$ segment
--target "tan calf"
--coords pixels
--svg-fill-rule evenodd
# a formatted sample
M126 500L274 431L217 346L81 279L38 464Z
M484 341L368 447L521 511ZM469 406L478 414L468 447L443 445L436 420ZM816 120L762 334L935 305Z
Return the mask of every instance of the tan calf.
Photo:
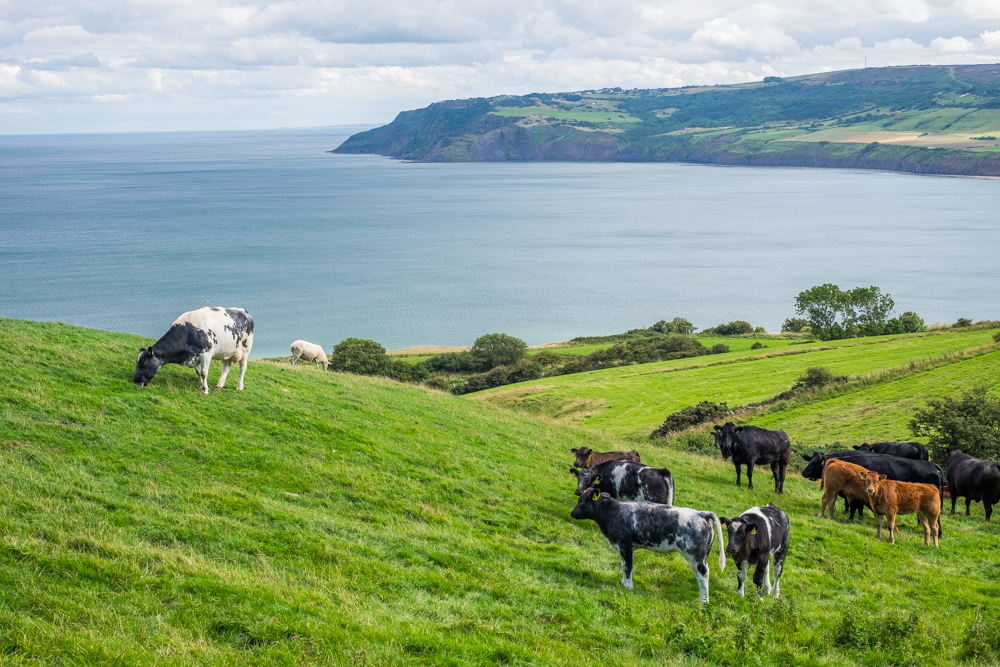
M837 459L829 459L824 466L821 481L821 489L824 489L819 518L823 518L828 506L830 510L830 518L833 520L838 493L843 493L847 498L849 502L861 502L871 508L863 476L870 471L860 466Z
M864 476L866 490L870 504L877 518L877 538L881 539L881 529L883 516L888 516L889 541L894 544L895 516L916 513L920 524L924 530L924 544L928 546L930 538L933 534L934 547L938 547L940 531L941 498L936 487L928 484L912 483L888 480L886 475L868 471Z

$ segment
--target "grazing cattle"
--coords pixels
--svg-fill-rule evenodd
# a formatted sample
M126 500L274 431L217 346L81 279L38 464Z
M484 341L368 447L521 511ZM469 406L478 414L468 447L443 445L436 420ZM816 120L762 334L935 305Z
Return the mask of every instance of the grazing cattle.
M766 506L750 508L738 517L731 519L720 517L720 522L728 528L728 544L726 551L734 560L738 568L738 594L743 597L748 565L755 564L753 582L767 595L773 595L776 599L780 594L780 582L790 542L789 522L786 514L776 507L772 502ZM770 582L770 563L773 556L775 572L773 589Z
M250 315L242 308L205 307L200 309L184 313L175 320L169 330L152 346L142 349L135 366L133 382L143 387L147 385L162 365L172 363L195 368L204 395L209 393L207 380L210 363L214 359L222 359L222 372L216 388L223 388L231 366L235 361L241 365L237 390L243 390L245 373L254 335L254 322Z
M970 515L971 501L982 502L985 509L986 521L990 521L993 505L1000 501L1000 463L978 459L958 450L950 451L947 473L948 487L951 498L951 514L955 514L955 505L959 496L965 497L966 516Z
M908 459L882 454L847 450L823 454L815 451L812 455L801 455L808 463L801 473L803 477L814 481L821 478L824 464L831 459L840 459L860 466L866 469L884 474L891 480L914 483L929 484L938 488L941 495L941 504L943 508L944 473L939 465L933 462Z
M578 468L591 468L599 464L609 461L629 461L637 463L641 463L639 453L634 450L627 452L620 451L608 452L598 452L586 447L572 448L570 452L576 455L574 466Z
M819 518L824 518L828 506L831 521L834 517L837 495L841 496L854 507L859 504L871 508L864 481L862 477L868 470L860 466L838 459L830 459L823 468L821 483L821 487L824 491L822 498ZM853 510L851 516L849 520L853 520Z
M701 602L709 603L709 577L708 558L714 538L713 521L719 542L719 569L724 571L725 561L721 524L715 513L645 502L619 502L607 494L590 487L584 490L571 514L575 520L594 520L611 545L617 549L621 557L622 583L625 588L632 590L633 553L636 548L649 550L658 553L679 552L686 560L698 583Z
M758 464L770 464L775 483L775 490L782 494L786 470L791 456L791 446L788 436L781 430L773 431L753 426L743 426L737 427L730 421L723 426L715 425L715 445L720 448L724 460L731 456L736 469L737 487L741 486L741 465L747 465L748 489L753 489L752 476L754 466Z
M631 501L642 501L668 505L673 505L674 495L674 483L670 471L664 468L657 468L639 463L619 461L609 461L587 469L580 470L570 467L570 471L578 480L576 495L580 496L586 488L591 487L610 494L615 499Z
M924 530L924 544L928 546L930 538L933 534L934 547L939 547L940 523L939 519L941 511L939 488L929 484L911 483L889 480L886 475L872 471L868 471L863 474L870 505L876 515L877 523L877 538L881 540L881 530L883 515L888 517L889 542L894 543L895 519L897 515L916 513L920 524Z
M878 453L916 460L929 461L928 451L925 446L918 442L908 442L904 443L888 442L871 444L865 443L853 448L856 451Z
M300 359L308 361L314 361L317 367L321 364L324 370L328 370L328 359L323 349L320 345L315 344L302 340L297 340L291 344L292 360L292 366Z

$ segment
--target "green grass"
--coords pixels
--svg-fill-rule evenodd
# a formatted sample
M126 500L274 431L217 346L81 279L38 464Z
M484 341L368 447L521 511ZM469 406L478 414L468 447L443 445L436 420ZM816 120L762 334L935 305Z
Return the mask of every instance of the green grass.
M629 444L609 436L386 380L341 375L266 361L250 362L244 393L228 389L201 396L192 370L166 366L144 390L130 383L137 348L148 339L63 325L0 319L0 477L5 492L0 529L0 663L30 665L580 665L746 664L787 665L953 664L979 608L990 624L996 622L998 524L987 525L978 506L971 517L946 517L941 549L924 547L910 517L896 546L874 540L874 526L817 519L817 485L790 475L783 498L772 493L768 476L760 474L755 492L734 488L732 467L719 459L643 444L643 459L672 469L679 503L728 515L773 499L789 514L794 534L780 601L736 597L734 567L712 572L712 604L701 610L694 580L681 557L637 553L634 592L621 588L617 559L592 522L573 522L569 448L585 444L602 450ZM844 633L845 619L857 621L856 633Z
M471 394L471 398L570 423L601 429L623 436L643 438L664 420L666 415L704 400L727 403L731 407L763 401L788 389L811 366L823 366L838 374L859 375L896 366L916 359L992 344L992 331L980 330L972 332L953 332L891 336L789 346L782 349L762 349L750 354L740 351L725 354L630 366L541 379Z
M570 110L554 109L543 107L498 107L491 112L497 115L511 117L525 117L537 115L560 120L623 123L634 123L641 122L641 119L634 117L625 112L589 111L584 108Z

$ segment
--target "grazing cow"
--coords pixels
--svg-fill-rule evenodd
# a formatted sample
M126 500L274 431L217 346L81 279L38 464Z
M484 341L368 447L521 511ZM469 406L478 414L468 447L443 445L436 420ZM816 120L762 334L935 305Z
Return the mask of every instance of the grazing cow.
M731 519L720 517L720 522L728 528L728 544L726 551L734 560L738 568L738 594L743 597L748 565L755 564L753 582L767 595L773 595L776 599L780 594L780 581L790 542L789 522L786 514L770 502L767 506L750 508L738 517ZM773 590L770 581L770 561L773 556L775 571Z
M950 451L947 472L948 488L951 498L951 514L955 514L955 505L959 496L965 497L966 516L970 515L971 501L982 502L985 509L986 521L990 521L993 505L1000 502L1000 463L978 459L958 450Z
M853 448L855 451L864 452L870 452L890 455L908 459L928 461L929 459L928 451L925 446L918 442L908 442L904 443L890 442L884 442L872 444L864 443Z
M570 467L570 471L578 480L576 495L580 496L586 488L591 487L610 494L615 499L631 501L642 501L668 505L673 505L674 495L674 483L670 471L664 468L657 468L639 463L618 461L609 461L587 469L580 470Z
M866 469L884 474L891 480L914 483L930 484L938 488L941 495L941 504L943 508L944 474L940 466L933 462L908 459L882 454L847 450L823 454L815 451L812 455L801 455L808 463L801 473L803 477L814 481L821 478L824 465L831 459L840 459L860 466Z
M823 468L821 483L821 487L824 491L822 498L819 518L824 518L828 506L831 521L834 517L836 499L838 494L853 506L857 504L871 508L864 481L862 477L868 470L855 464L838 459L830 459ZM851 516L849 520L853 520L853 510Z
M900 482L889 480L886 475L872 471L867 471L862 478L865 482L870 505L877 517L877 539L881 539L881 530L883 515L888 517L889 542L894 544L895 519L897 515L916 513L920 524L924 530L924 544L928 546L930 538L933 534L934 547L939 547L940 523L939 519L941 511L939 488L929 484Z
M709 577L708 558L714 538L713 521L719 542L719 569L724 570L725 562L722 531L719 519L714 513L644 502L620 502L590 486L584 490L571 514L575 520L594 520L611 545L617 549L621 557L622 583L625 588L632 590L633 553L635 548L646 549L658 553L679 552L687 561L698 582L701 602L709 603Z
M755 464L770 464L775 483L775 491L782 494L786 470L791 456L791 446L788 436L781 430L773 431L753 426L743 426L737 427L730 421L723 426L715 425L715 445L720 448L724 460L731 456L736 469L737 480L736 485L741 487L741 465L747 465L748 489L753 489L752 476Z
M222 372L216 388L223 388L231 366L235 361L241 365L237 390L243 390L245 373L254 335L254 323L247 311L241 308L204 307L200 309L184 313L175 320L169 330L152 346L142 349L135 366L133 382L143 387L147 385L162 365L170 363L196 368L203 394L209 394L207 379L210 364L213 359L222 359Z
M570 452L576 455L574 466L578 468L591 468L599 464L609 461L629 461L637 463L641 463L639 453L634 450L627 452L620 451L608 452L597 452L587 447L572 448Z
M320 345L315 344L302 340L297 340L291 344L292 360L293 367L298 359L303 359L307 361L314 361L317 367L321 364L324 370L328 370L328 359L323 349Z

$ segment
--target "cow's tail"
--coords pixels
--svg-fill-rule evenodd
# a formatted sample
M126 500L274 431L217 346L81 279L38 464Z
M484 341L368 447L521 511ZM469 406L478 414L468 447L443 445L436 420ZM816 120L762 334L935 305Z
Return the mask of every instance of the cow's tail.
M721 523L718 517L715 513L710 513L714 522L719 545L719 564L720 572L724 570L726 562L724 547L724 543Z

